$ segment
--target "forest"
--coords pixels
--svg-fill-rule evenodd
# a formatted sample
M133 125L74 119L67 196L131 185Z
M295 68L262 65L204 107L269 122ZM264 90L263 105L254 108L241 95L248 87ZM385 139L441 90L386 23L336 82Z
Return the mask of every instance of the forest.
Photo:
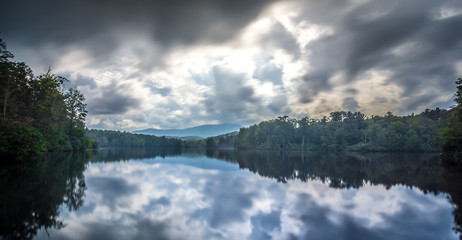
M115 131L109 130L103 130L87 129L86 133L89 138L93 140L97 143L97 147L104 148L140 148L156 150L167 149L182 149L182 140L173 138L166 138L165 136L159 137L149 135L139 134L134 134L126 132Z
M6 49L6 45L0 38L0 104L1 108L0 123L0 152L17 154L36 153L46 151L61 151L82 150L88 147L92 147L92 140L86 137L84 129L84 121L87 113L83 95L76 89L65 89L64 85L67 79L52 74L50 70L44 74L35 76L30 68L23 62L16 62L12 60L14 56Z
M427 109L418 115L396 116L389 112L383 116L374 116L368 117L360 112L349 112L341 111L333 112L321 119L313 119L305 117L298 120L285 116L253 125L248 128L242 128L236 137L235 146L240 149L297 149L331 151L391 151L395 152L414 151L440 151L442 142L439 135L449 115L447 110L437 108L435 109Z

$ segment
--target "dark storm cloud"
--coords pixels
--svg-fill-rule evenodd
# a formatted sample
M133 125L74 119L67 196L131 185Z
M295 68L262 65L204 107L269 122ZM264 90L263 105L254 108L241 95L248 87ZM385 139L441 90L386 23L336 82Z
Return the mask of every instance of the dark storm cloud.
M455 102L452 98L450 100L446 100L434 101L430 104L426 101L429 99L436 99L442 95L438 92L433 92L435 93L430 93L426 94L413 96L412 98L408 99L404 102L402 104L398 110L405 109L415 109L419 110L414 112L417 113L423 111L423 109L430 108L435 108L443 106L453 106Z
M300 50L297 41L292 34L290 34L287 30L281 23L278 22L273 25L268 34L263 36L261 42L265 45L265 48L270 49L282 49L293 56L297 58L299 56Z
M207 99L203 101L203 103L211 117L214 117L224 122L232 122L247 118L249 113L261 110L261 101L255 96L253 88L245 85L246 77L244 73L237 73L222 67L217 66L213 68L213 74L215 82L213 90L213 94L207 96Z
M313 101L319 92L328 90L331 88L331 84L328 83L328 79L331 77L333 73L329 72L322 72L318 73L310 73L309 75L305 76L304 75L303 84L299 86L299 99L301 103L309 103Z
M88 102L89 109L89 113L94 114L101 114L105 115L114 114L121 114L127 112L131 108L137 108L140 104L140 100L132 97L123 92L126 88L126 86L122 86L118 84L113 83L101 89L101 96L89 99Z
M462 8L462 2L458 1L409 0L405 1L372 1L352 8L346 5L346 1L336 1L332 0L319 2L310 1L306 3L304 10L299 19L330 27L334 33L311 42L306 46L311 52L309 60L313 70L305 76L299 92L301 102L306 103L315 98L319 91L328 90L332 87L326 81L337 73L345 74L345 81L355 81L364 72L373 69L390 71L391 75L389 82L396 83L405 90L402 97L414 94L431 87L441 90L441 94L446 94L453 91L452 82L457 78L454 66L454 62L462 60L462 32L459 28L462 24L462 15L439 19L441 9L445 6ZM422 105L428 104L434 99L430 98L423 98ZM412 110L413 105L408 107L402 111Z
M221 0L193 1L180 0L174 1L154 1L140 0L128 1L122 0L108 1L70 1L66 2L58 1L36 1L32 0L18 1L8 0L2 4L2 13L0 17L0 35L17 48L26 47L38 50L46 46L53 46L53 50L71 46L83 46L95 57L102 61L120 46L117 34L124 33L125 37L136 38L136 33L146 33L152 36L153 41L161 45L163 49L178 45L186 45L198 43L216 43L229 41L244 27L261 13L260 12L272 1L246 1L242 0L234 1Z

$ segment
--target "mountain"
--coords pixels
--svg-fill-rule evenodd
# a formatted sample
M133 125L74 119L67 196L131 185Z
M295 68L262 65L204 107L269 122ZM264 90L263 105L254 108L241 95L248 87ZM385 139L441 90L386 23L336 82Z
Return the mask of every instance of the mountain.
M190 128L182 129L158 129L152 128L141 130L133 131L133 133L161 136L176 137L188 137L195 136L203 138L220 135L236 131L237 131L244 126L237 124L210 124L206 125L202 125Z

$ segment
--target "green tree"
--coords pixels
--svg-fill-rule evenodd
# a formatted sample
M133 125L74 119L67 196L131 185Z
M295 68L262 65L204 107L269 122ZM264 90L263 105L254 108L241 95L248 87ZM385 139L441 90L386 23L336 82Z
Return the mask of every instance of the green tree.
M0 127L0 142L4 143L0 148L0 152L6 152L19 154L40 151L83 150L89 143L84 130L84 122L86 114L86 106L83 95L76 89L65 91L64 86L65 78L52 74L50 69L47 73L35 77L30 69L25 63L12 61L13 54L6 50L6 45L0 38L0 104L1 108Z
M27 108L31 101L31 90L30 83L33 77L32 72L26 64L22 62L14 62L10 60L15 56L6 50L6 45L0 38L0 86L2 95L0 99L2 110L2 117L4 120L8 118L15 118L21 121L29 120L27 117L28 113Z
M443 150L453 150L461 153L462 147L462 78L460 78L456 81L457 89L454 100L458 104L450 110L450 116L447 121L446 126L440 133L443 142L442 144Z
M83 124L85 120L85 118L88 112L86 109L87 104L85 104L85 97L76 89L72 88L68 90L68 91L65 95L65 102L67 106L67 111L70 125L71 129L73 127L83 127Z

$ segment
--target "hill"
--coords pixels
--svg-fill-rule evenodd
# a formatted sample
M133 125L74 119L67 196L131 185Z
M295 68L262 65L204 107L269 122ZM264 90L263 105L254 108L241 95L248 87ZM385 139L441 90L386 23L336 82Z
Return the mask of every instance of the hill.
M210 124L206 125L202 125L190 128L180 129L159 129L151 128L142 130L132 131L134 133L159 136L178 137L192 137L190 136L205 138L213 136L216 136L232 132L239 131L243 126L236 124Z

